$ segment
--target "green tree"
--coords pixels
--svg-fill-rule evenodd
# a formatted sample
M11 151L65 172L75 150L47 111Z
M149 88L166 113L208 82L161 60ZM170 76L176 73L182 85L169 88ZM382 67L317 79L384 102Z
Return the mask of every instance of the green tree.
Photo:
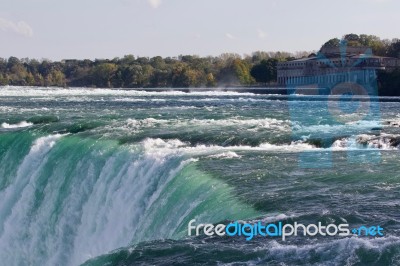
M0 73L6 73L7 69L7 60L2 58L0 58Z
M171 80L172 82L172 86L176 88L178 88L182 87L182 88L191 86L190 85L190 81L187 75L186 74L188 67L186 63L178 62L174 65L172 72Z
M132 55L125 55L120 61L121 64L124 65L133 65L135 62L135 57Z
M150 85L153 87L167 87L171 86L170 77L171 73L167 70L159 69L155 69L151 77L150 81Z
M340 39L336 38L332 38L334 39L331 39L324 44L323 44L321 49L324 48L339 47L340 45L340 41L341 43Z
M379 96L400 96L400 92L398 88L400 88L400 69L397 69L393 71L387 71L381 70L377 72L377 79L379 91Z
M34 76L32 73L28 72L25 78L27 85L31 86L35 86L36 84Z
M39 73L35 74L34 77L36 86L45 86L45 82L43 76Z
M51 72L46 76L45 83L48 86L55 86L64 87L66 84L65 75L59 70L51 70Z
M387 56L392 57L400 58L400 39L394 39L388 48L387 52Z
M0 74L0 84L1 86L8 85L9 83L7 74Z
M26 77L28 73L26 69L19 59L15 57L10 57L7 64L7 70L9 78L9 81L11 85L27 85L26 81Z
M267 60L263 60L258 64L254 66L251 70L251 74L257 82L266 84L277 80L277 66L278 60L276 59L269 59Z
M216 81L214 75L212 73L208 73L206 76L206 86L209 87L214 87L216 85Z
M232 64L236 75L241 85L248 85L253 83L254 80L253 79L250 73L250 66L244 61L240 59L235 59Z
M383 56L385 56L387 48L387 44L378 37L374 35L370 35L362 34L359 36L359 40L358 40L361 46L363 46L371 48L374 55Z
M111 87L111 80L112 80L117 69L116 65L112 63L101 63L94 68L92 73L93 81L93 85L97 86L98 87Z
M350 33L352 34L345 34L347 35L343 36L343 40L347 41L347 45L353 47L358 47L363 45L360 42L360 37L356 34Z

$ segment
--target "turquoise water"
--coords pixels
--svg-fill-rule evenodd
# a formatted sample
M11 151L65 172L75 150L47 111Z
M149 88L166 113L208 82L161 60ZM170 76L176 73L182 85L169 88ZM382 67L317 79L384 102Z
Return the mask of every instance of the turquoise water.
M99 89L48 89L1 87L0 95L0 260L2 265L168 265L172 264L287 265L299 264L332 265L396 265L400 261L399 140L400 103L398 98L384 98L372 104L379 112L379 118L366 115L356 121L338 122L326 117L326 101L320 97L285 96L227 92L147 92ZM293 223L348 223L351 227L379 225L385 229L384 237L294 237L284 241L277 238L256 237L250 242L241 237L187 237L187 223L193 219L205 223L227 223L238 220L252 222L261 221ZM357 102L345 101L341 105L350 112L357 108ZM312 167L302 164L302 159L312 163Z

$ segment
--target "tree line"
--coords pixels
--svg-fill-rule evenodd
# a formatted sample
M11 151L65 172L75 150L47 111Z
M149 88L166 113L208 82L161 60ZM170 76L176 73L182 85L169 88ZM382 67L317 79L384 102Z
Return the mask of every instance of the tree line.
M295 54L286 52L267 52L260 51L244 56L231 53L226 53L219 56L202 57L190 55L182 55L178 57L136 57L132 55L127 55L122 58L87 60L65 60L54 62L47 60L40 60L26 58L20 59L13 57L6 59L0 58L0 85L33 86L86 87L128 88L157 87L183 88L190 87L243 86L250 86L272 84L276 81L278 62L291 60L308 56L312 52L299 52ZM386 40L373 35L346 34L341 40L337 38L331 39L321 47L338 47L344 39L349 46L366 46L371 47L375 55L395 57L400 58L400 39ZM385 73L387 78L396 82L400 81L396 71L392 73Z
M339 47L344 41L347 46L354 47L367 47L371 48L373 54L377 56L382 56L400 58L400 39L395 38L391 40L387 39L381 39L374 35L369 35L363 34L359 35L355 34L347 34L342 37L342 39L336 38L331 39L325 43L322 47Z
M284 52L263 52L259 51L247 56L241 56L237 54L224 54L214 57L203 57L188 55L164 58L159 56L150 58L146 57L136 57L132 55L127 55L122 58L87 60L65 60L58 62L52 62L48 60L20 59L13 57L6 59L0 59L0 85L33 86L88 87L127 88L156 87L167 87L178 88L193 87L240 86L253 85L270 83L276 81L276 62L289 60L295 56L300 56L300 52L295 55ZM301 56L308 54L304 52Z

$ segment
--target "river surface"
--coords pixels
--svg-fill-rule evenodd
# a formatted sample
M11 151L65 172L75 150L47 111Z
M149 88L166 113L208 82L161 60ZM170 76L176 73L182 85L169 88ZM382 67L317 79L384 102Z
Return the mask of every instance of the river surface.
M223 265L397 265L400 260L400 184L399 144L400 103L398 98L347 100L335 99L343 112L335 113L325 97L295 95L287 96L215 91L197 91L189 93L176 91L153 92L101 89L60 89L17 87L0 87L0 260L2 265L190 265L194 264ZM248 242L244 237L188 236L188 222L193 219L198 223L226 224L236 221L255 223L259 221L272 223L335 224L347 223L352 228L363 226L382 226L385 236L301 236L286 238L256 236ZM367 100L369 104L367 109L358 107Z

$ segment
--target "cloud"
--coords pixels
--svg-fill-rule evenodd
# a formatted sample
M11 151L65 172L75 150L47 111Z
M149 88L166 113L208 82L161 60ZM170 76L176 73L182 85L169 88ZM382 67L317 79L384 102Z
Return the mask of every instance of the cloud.
M6 19L0 18L0 30L1 30L5 32L13 32L17 34L22 35L26 37L32 37L33 35L33 30L31 26L25 22L23 21L16 22L16 23Z
M225 36L229 39L236 39L236 37L229 33L226 33Z
M163 0L147 0L151 7L153 8L157 8L161 5L162 1Z
M268 36L267 35L263 30L259 29L258 28L257 33L259 38L264 39Z

